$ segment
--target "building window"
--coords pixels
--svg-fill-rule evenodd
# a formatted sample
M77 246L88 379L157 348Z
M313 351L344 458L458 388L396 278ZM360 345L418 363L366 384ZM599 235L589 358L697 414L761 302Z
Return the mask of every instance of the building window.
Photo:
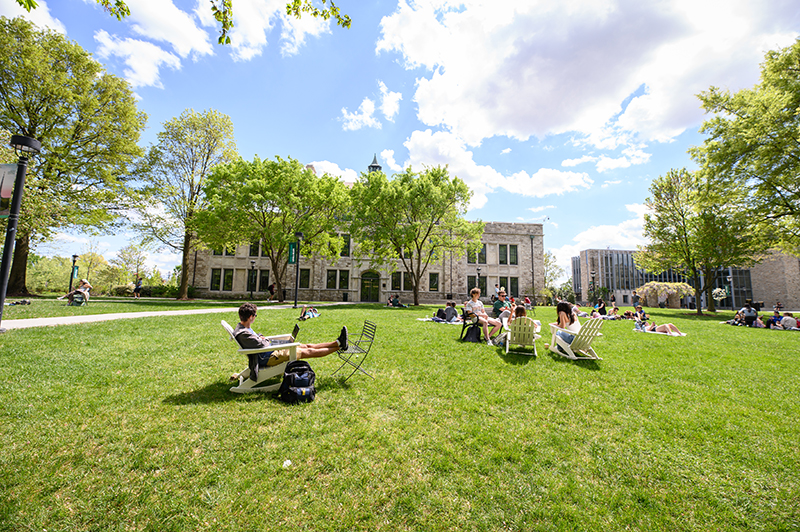
M221 269L212 269L211 272L210 290L214 290L215 291L220 290L221 282Z
M223 291L233 291L233 283L234 269L223 269L222 288Z
M413 287L411 275L407 272L403 272L403 290L406 291L412 291Z
M517 245L509 245L509 264L512 265L518 265L518 249Z
M481 264L486 264L487 262L487 251L486 244L483 244L481 249L478 254L478 263Z
M623 304L627 304L628 302L628 295L624 294L622 297L623 301L622 300Z
M340 256L345 257L350 257L350 248L351 242L349 234L342 234L341 236L344 241Z
M476 262L476 254L468 250L467 253L467 263L470 264L475 264Z
M235 256L236 252L235 246L234 248L232 248L226 247L224 252L225 256Z
M326 289L336 289L337 274L337 270L327 270L326 279Z
M266 245L262 245L261 248L261 256L264 257L268 257L267 247Z
M429 276L429 291L438 291L439 289L439 274L437 273L430 273Z
M391 290L394 291L400 291L401 289L401 273L399 272L394 272L392 273L391 282Z
M499 264L504 265L508 264L508 246L504 244L500 244L498 252L499 258Z
M339 290L345 290L349 289L349 270L339 270Z
M269 270L267 269L265 270L260 270L259 291L264 292L268 291L269 281Z
M516 298L520 297L519 296L519 286L518 277L510 277L509 282L509 287L510 295Z
M486 295L487 282L487 278L481 275L478 287L480 288L481 292L481 297ZM468 294L476 285L477 276L476 276L467 276L467 290Z
M310 269L300 269L299 287L307 290L310 286Z
M499 277L499 284L501 289L503 290L507 290L509 289L508 282L508 277Z
M217 249L213 249L212 252L212 254L216 256L220 256L224 254L223 253L221 250Z
M250 243L249 252L249 256L253 257L257 257L259 253L259 243L260 242L256 241Z

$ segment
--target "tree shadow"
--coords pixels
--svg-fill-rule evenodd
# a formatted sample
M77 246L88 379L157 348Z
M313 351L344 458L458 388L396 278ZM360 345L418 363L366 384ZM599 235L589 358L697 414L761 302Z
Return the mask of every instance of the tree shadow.
M567 363L592 371L599 371L601 368L596 360L589 359L579 360L573 360L555 353L547 349L547 354L554 362L566 364Z

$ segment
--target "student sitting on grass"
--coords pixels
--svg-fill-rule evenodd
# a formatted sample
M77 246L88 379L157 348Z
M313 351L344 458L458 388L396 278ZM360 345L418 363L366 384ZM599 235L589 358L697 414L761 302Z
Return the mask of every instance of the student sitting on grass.
M253 349L276 346L276 351L261 353L259 365L272 366L289 360L289 353L285 350L280 350L280 343L276 342L274 344L267 338L254 332L252 326L257 316L257 306L251 303L243 303L238 310L240 321L234 330L234 336L241 347L245 349ZM331 342L316 344L302 344L297 347L297 359L323 357L341 350L348 350L348 333L346 327L342 327L339 337Z

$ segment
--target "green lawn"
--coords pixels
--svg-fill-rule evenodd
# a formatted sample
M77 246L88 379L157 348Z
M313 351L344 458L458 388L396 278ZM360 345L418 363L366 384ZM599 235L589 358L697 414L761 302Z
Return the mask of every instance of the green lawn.
M92 297L88 305L80 307L67 305L67 301L53 298L29 298L31 305L6 305L3 312L3 320L73 316L97 314L164 311L229 307L237 307L242 301L216 300L202 300L178 301L174 299L130 298L116 298ZM8 302L21 300L15 297L6 299ZM278 302L267 303L272 306ZM266 302L256 302L261 305Z
M375 380L357 374L345 384L331 375L337 366L335 356L310 361L317 374L317 401L289 407L266 395L232 395L227 376L245 366L218 320L237 321L234 314L141 319L51 328L14 330L0 336L0 369L5 378L0 386L0 530L144 530L163 531L226 530L402 530L428 531L449 530L797 530L800 526L800 369L800 333L733 327L717 323L731 314L699 319L682 311L653 310L656 322L672 321L689 335L681 338L633 333L631 321L607 322L595 346L603 362L572 362L547 352L539 340L539 357L506 356L501 348L457 342L460 327L414 320L432 313L433 307L398 309L357 305L322 309L322 317L301 324L301 342L334 339L342 323L356 330L366 317L379 324L370 364ZM296 310L262 309L253 328L264 333L286 332L293 326ZM555 317L553 308L537 309L544 323Z

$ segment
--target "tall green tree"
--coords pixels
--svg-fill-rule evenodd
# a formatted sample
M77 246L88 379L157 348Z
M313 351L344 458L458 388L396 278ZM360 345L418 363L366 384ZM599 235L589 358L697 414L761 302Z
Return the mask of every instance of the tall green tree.
M218 165L234 161L237 157L232 121L229 116L214 110L199 112L190 109L163 124L163 131L158 134L158 143L150 148L148 156L149 170L142 180L146 183L141 199L137 203L138 220L134 225L146 243L153 242L181 253L182 274L179 285L178 299L188 299L188 266L190 255L196 244L196 237L192 225L195 214L206 207L206 197L203 188L212 170Z
M310 0L290 0L286 5L286 14L300 18L304 13L327 20L333 18L336 24L344 28L349 28L352 22L349 16L342 13L332 0L320 0L322 7L317 6ZM228 34L233 29L233 0L211 0L211 10L215 19L220 25L220 36L218 40L219 44L229 44L231 40ZM130 15L130 10L124 0L95 0L108 12L119 20ZM36 0L16 0L19 5L30 11L38 6Z
M565 273L564 269L557 264L557 260L554 254L549 251L545 251L543 258L543 286L536 295L540 295L550 300L558 295L559 289L555 283L557 279L561 277Z
M209 206L197 215L197 229L200 239L212 248L219 249L261 240L262 256L268 257L276 279L277 291L281 299L286 281L289 244L296 241L295 232L303 232L301 255L317 254L332 260L337 258L343 242L335 233L348 213L348 196L346 187L340 180L327 174L319 176L294 159L261 160L257 157L251 162L240 160L216 167L205 184L205 192Z
M757 220L769 226L763 232L773 235L782 250L800 255L800 137L800 38L792 46L767 53L761 68L760 82L751 89L745 89L733 94L728 91L713 87L699 95L705 110L715 115L704 123L701 131L709 135L703 145L692 150L692 154L718 178L746 184L752 191L741 206L754 214Z
M706 171L689 172L685 169L673 170L653 181L650 188L650 196L645 202L649 212L645 214L644 234L651 241L634 255L638 267L657 274L669 269L680 272L690 280L698 303L696 312L701 313L700 294L706 291L709 310L714 310L710 292L714 285L719 268L731 266L745 267L758 262L768 246L756 229L749 214L740 207L747 193L746 187L713 179Z
M134 163L143 153L137 143L147 117L137 110L134 96L127 82L109 73L83 49L60 34L49 30L39 30L32 24L20 18L0 19L0 129L38 139L42 144L42 152L32 160L29 167L8 287L9 294L25 294L27 257L33 243L49 237L53 230L80 226L101 229L114 222L124 206L126 182L132 178Z
M441 260L447 251L457 256L466 252L468 246L479 244L484 228L483 222L469 222L464 218L472 192L459 177L450 176L447 168L437 166L418 173L409 168L390 179L382 172L363 173L351 190L352 202L350 230L358 249L358 254L378 267L388 271L397 269L398 263L410 276L413 284L414 304L419 305L420 281L430 265Z
M147 277L151 275L151 270L146 266L147 252L147 247L133 243L120 249L115 257L111 259L110 265L124 272L124 278L120 281L125 282L135 281L139 277Z

